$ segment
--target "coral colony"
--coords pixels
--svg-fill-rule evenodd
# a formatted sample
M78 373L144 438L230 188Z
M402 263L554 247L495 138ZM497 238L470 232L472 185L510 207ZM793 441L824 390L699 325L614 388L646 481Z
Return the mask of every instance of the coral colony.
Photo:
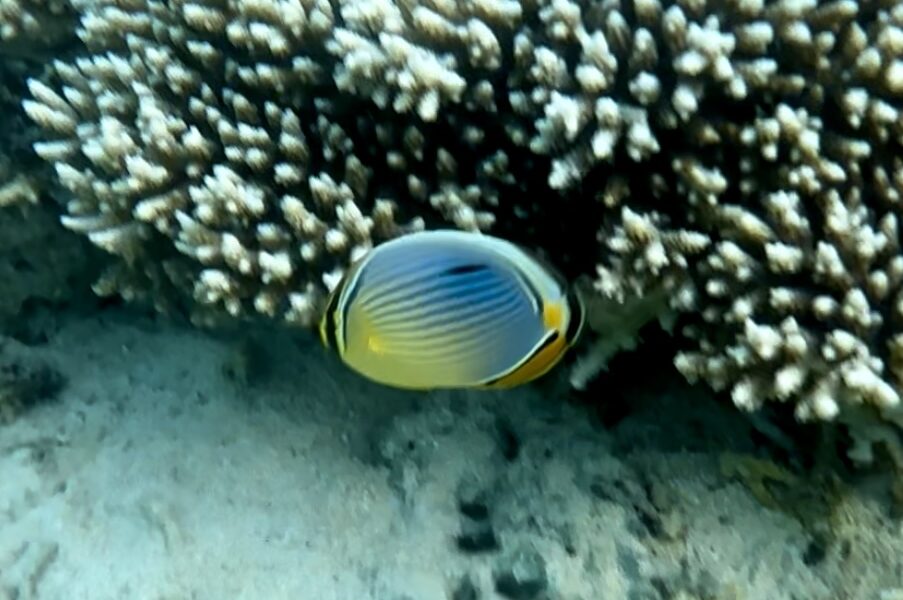
M523 218L525 230L539 230L557 214L599 215L590 236L573 247L595 249L583 259L595 309L635 314L628 334L610 330L611 319L589 317L601 340L578 363L572 380L583 385L648 320L676 317L677 367L686 377L728 391L736 406L751 411L767 403L787 403L801 420L843 420L855 426L856 456L867 461L872 443L903 423L903 260L898 223L903 193L903 4L891 1L633 0L71 0L71 4L12 1L0 11L0 37L10 46L29 32L62 37L67 22L76 35L67 55L30 76L24 110L42 132L33 149L54 167L66 208L62 223L121 259L96 283L97 292L150 299L162 309L179 297L190 299L200 322L217 313L238 316L255 314L308 326L349 263L383 240L423 228L450 227L496 233L506 220ZM546 252L566 255L572 239ZM47 18L61 28L34 29Z

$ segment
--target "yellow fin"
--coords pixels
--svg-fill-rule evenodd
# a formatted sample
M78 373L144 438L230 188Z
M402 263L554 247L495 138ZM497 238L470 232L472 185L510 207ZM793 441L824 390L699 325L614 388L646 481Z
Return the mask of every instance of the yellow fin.
M567 348L566 340L560 335L556 335L552 342L541 348L516 368L499 379L483 386L488 388L503 389L514 387L534 380L545 374L559 362Z

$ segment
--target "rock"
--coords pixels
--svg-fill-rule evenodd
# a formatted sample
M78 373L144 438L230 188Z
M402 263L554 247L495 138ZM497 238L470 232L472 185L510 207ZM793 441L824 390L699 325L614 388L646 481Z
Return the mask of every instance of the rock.
M498 543L493 526L490 520L490 495L482 480L474 474L468 474L463 477L458 486L456 493L458 508L462 516L461 530L456 539L458 547L465 552L484 552L498 549Z
M480 596L478 589L469 575L465 575L461 580L458 585L452 593L451 600L478 600Z
M462 522L461 531L456 538L457 547L463 551L475 553L480 552L487 552L495 550L499 548L498 541L491 523L484 521L475 521L466 519Z
M0 338L0 424L11 422L20 414L39 402L53 398L63 385L63 378L54 368L34 356L34 352L12 339Z
M494 572L495 585L496 589L501 595L514 600L527 600L535 598L548 586L545 561L535 549L528 548L518 550L504 558Z
M489 493L481 480L476 475L470 474L462 478L456 493L458 506L462 514L471 519L478 520L484 520L489 517L490 509Z

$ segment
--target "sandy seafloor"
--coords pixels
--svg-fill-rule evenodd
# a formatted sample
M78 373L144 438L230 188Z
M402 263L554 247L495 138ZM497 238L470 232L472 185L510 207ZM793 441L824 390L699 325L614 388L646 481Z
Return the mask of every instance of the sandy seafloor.
M226 599L403 600L519 598L583 600L728 599L903 599L903 532L882 476L865 474L843 484L842 501L804 506L807 483L788 484L779 473L761 487L727 467L755 456L754 438L745 420L701 391L677 384L619 386L633 410L615 425L603 426L586 405L571 402L551 383L504 393L441 392L418 394L387 390L352 375L309 335L281 331L251 331L247 343L114 309L93 315L58 315L43 325L46 339L27 347L6 339L2 347L5 361L44 361L64 375L62 391L0 428L0 599Z

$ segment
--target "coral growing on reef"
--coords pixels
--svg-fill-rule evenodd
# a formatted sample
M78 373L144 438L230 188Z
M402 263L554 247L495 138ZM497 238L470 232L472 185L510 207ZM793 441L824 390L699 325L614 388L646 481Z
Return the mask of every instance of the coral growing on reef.
M85 244L80 239L61 228L58 219L59 209L49 204L38 205L49 186L49 170L31 148L38 134L22 110L22 97L27 94L26 78L42 73L43 65L36 59L64 38L74 39L74 19L68 2L10 2L0 2L0 328L6 329L15 323L23 307L34 303L59 301L71 298L77 275L85 272ZM7 391L0 389L0 422L12 403ZM61 24L68 19L68 29Z
M0 208L14 205L35 204L39 198L38 186L34 178L35 163L40 161L34 155L30 145L34 138L33 132L29 132L29 125L20 105L25 88L24 81L30 71L29 66L22 61L14 59L4 59L0 52L0 112L4 117L0 122L0 199Z
M548 184L558 190L600 181L598 200L610 209L599 234L606 251L595 282L596 291L611 302L640 305L647 314L650 297L662 299L661 311L691 312L681 331L693 349L678 355L676 365L690 379L702 378L718 389L728 389L739 408L754 409L769 401L792 402L800 419L832 419L845 407L870 406L895 419L903 370L900 303L901 257L897 222L903 190L903 8L896 3L815 2L737 3L678 2L669 5L653 1L589 5L565 0L548 3L539 13L546 30L515 38L515 56L523 56L534 82L512 92L512 108L537 115L530 149L553 156ZM612 330L604 323L602 344L609 344ZM574 378L578 384L587 378L584 364Z
M162 303L186 291L202 306L223 308L233 315L258 313L300 323L310 323L324 294L351 260L379 241L412 229L443 224L492 231L547 250L574 276L599 264L593 285L600 310L640 308L620 346L647 320L683 312L678 330L689 346L675 361L684 375L730 391L736 405L752 410L769 401L788 402L802 419L831 419L854 407L870 406L895 418L903 374L900 286L903 272L897 225L903 183L903 7L894 2L783 0L775 2L508 0L339 0L82 0L79 33L86 55L56 64L54 78L32 81L28 113L46 134L35 150L51 162L71 196L64 223L124 260L97 285L99 292L149 296ZM614 345L603 347L580 364L580 381L607 358ZM597 329L610 334L613 319L596 318Z
M337 27L333 4L314 0L306 2L174 2L86 2L79 34L92 53L71 63L56 63L56 89L38 80L31 81L32 100L24 106L49 137L34 148L55 166L59 180L72 195L64 225L87 235L97 246L126 259L95 286L100 293L148 294L161 303L174 297L164 290L188 290L202 306L217 306L234 315L257 313L305 324L315 316L325 289L334 284L347 264L380 240L423 226L423 217L443 217L463 228L485 228L493 219L476 206L485 199L484 187L459 185L454 153L427 141L417 122L393 121L394 109L336 92L346 87L340 75L363 50L339 47L353 32ZM419 73L385 64L381 77L402 86L431 77L436 66L427 55L400 48L401 37L390 51L414 54L394 59ZM369 19L363 7L350 2L337 9L346 25ZM397 182L386 177L392 172L409 172ZM499 160L486 162L487 172L495 168Z
M74 38L74 23L75 13L69 0L4 0L0 5L0 54L19 53L26 55L33 55L39 53L40 49L58 46Z
M669 287L672 307L689 311L691 323L682 329L690 348L677 356L676 365L689 380L703 379L717 389L727 389L737 407L752 411L767 402L790 403L798 419L839 420L849 423L855 439L854 458L869 461L874 442L897 446L896 436L878 421L900 423L901 356L901 257L898 222L903 181L900 66L903 14L899 8L838 3L793 14L771 11L773 71L758 94L735 101L719 100L719 106L701 113L710 141L690 154L672 159L687 218L644 213L641 218L627 209L607 244L618 259L600 272L597 288L604 293L618 292L625 282L642 282L632 290L639 298L663 284ZM696 242L690 259L674 250L674 232L667 224L693 228Z

